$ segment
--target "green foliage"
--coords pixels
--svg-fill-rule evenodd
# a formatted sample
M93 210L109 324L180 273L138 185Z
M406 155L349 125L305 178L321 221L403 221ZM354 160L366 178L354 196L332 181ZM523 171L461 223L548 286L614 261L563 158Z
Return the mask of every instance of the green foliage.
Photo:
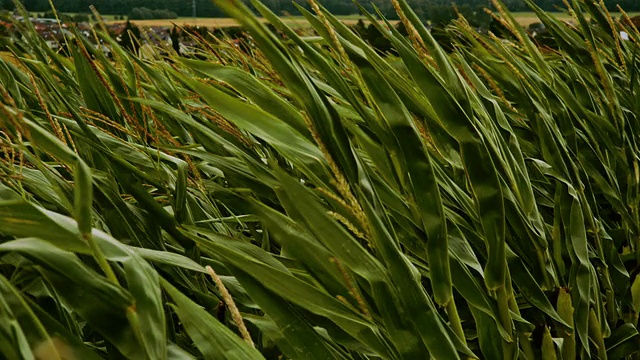
M156 49L156 56L136 57L103 32L96 33L112 49L113 59L68 33L69 59L49 49L29 22L16 23L23 38L11 46L15 59L0 59L1 104L0 135L0 353L3 358L127 359L381 359L638 358L640 346L638 329L640 248L639 52L640 32L624 23L610 21L607 12L591 0L574 0L575 27L557 20L528 1L556 40L557 49L538 48L508 12L500 11L511 40L479 34L463 19L444 29L452 47L445 52L404 0L398 3L405 32L386 23L373 23L397 53L384 56L325 9L302 13L319 35L303 38L260 3L251 4L271 23L271 30L238 1L220 0L216 4L239 21L251 39L243 44L226 37L198 43L197 59L182 58L167 49ZM631 41L620 41L620 29L630 34Z
M136 7L131 10L128 16L129 20L137 20L160 19L175 19L179 16L175 12L165 9L151 9L144 7Z
M119 37L115 37L118 42L119 46L121 46L125 49L135 54L139 48L140 36L140 29L132 24L129 20L126 21L124 29Z
M87 12L89 5L94 5L101 13L113 15L131 13L134 8L167 9L181 16L192 16L192 0L93 0L89 1L67 0L55 0L54 4L60 12L80 13ZM419 17L424 20L437 21L450 12L453 2L464 15L472 15L475 11L479 16L485 15L480 11L484 7L491 7L491 0L461 0L457 1L445 0L408 0L409 4ZM349 0L320 0L319 2L332 13L338 15L351 15L359 13L358 5ZM297 14L296 5L304 6L309 9L307 1L296 0L288 1L266 0L262 2L279 15L289 14ZM220 17L226 14L209 0L196 0L196 5L198 16L203 17ZM384 15L393 20L397 17L390 1L378 0L373 0L362 3L368 11L375 11L374 7L382 11ZM640 11L640 3L636 0L603 0L609 10L616 11L618 4L627 11ZM41 12L50 10L49 0L21 0L28 10ZM565 7L562 0L534 0L536 4L546 11L557 11ZM504 2L511 11L530 11L525 0L505 0ZM13 0L3 0L1 3L5 9L13 9ZM472 11L467 12L466 8Z

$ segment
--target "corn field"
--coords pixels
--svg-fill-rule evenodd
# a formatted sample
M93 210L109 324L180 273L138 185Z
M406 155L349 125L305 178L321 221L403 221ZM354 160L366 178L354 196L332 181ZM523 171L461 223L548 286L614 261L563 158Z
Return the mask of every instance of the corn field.
M11 47L17 59L0 61L0 359L428 359L640 359L640 335L637 330L640 301L640 33L627 18L615 19L594 0L574 0L567 3L575 25L559 21L526 0L554 37L557 48L539 47L498 0L493 15L506 31L503 37L476 32L462 17L447 29L454 50L446 53L403 0L393 3L409 35L404 37L389 23L374 21L398 53L380 54L313 0L312 11L300 10L318 36L303 38L256 0L257 16L239 0L215 0L250 33L251 42L240 48L227 39L201 40L197 59L157 50L154 56L139 57L119 47L103 30L92 34L112 48L113 60L72 31L64 38L70 57L51 51L29 22L17 24L23 37ZM285 37L275 36L256 16L266 17Z

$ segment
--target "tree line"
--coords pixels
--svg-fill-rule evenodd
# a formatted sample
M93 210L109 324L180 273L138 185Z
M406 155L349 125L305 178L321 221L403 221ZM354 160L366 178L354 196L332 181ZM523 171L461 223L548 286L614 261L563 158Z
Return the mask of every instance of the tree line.
M193 12L192 0L53 0L57 10L61 12L82 13L89 13L89 5L94 5L100 13L114 15L130 15L135 8L157 9L170 11L180 16L191 16ZM409 0L410 5L419 16L426 20L436 16L440 13L451 9L452 0ZM293 3L295 1L304 7L309 7L306 0L263 0L263 3L279 15L297 14L298 12ZM339 15L350 15L358 13L358 7L350 0L319 0L321 4L334 14ZM224 13L209 0L196 0L197 17L225 17ZM395 12L389 0L360 1L366 8L373 10L375 6L391 19L395 17ZM460 7L466 8L468 13L472 14L490 6L490 0L459 0L454 2ZM617 4L627 11L640 11L640 0L605 0L605 3L610 10L615 10ZM49 0L22 0L28 11L39 12L45 12L50 9ZM549 12L563 7L562 0L535 0L536 4ZM511 11L527 11L529 7L521 0L503 0ZM13 5L13 0L0 0L5 9L11 9Z

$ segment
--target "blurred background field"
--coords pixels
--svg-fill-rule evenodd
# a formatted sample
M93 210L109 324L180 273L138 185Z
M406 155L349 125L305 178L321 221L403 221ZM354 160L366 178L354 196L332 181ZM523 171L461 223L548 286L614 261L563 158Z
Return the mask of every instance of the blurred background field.
M183 26L203 26L209 28L221 28L237 26L238 24L234 19L218 17L217 18L199 17L180 17L173 19L131 20L140 26L159 27L169 27L174 25ZM534 12L514 12L515 19L523 26L526 27L532 24L540 21ZM302 16L285 16L281 18L289 25L296 27L308 26L308 24ZM347 25L354 25L360 20L367 22L363 16L355 14L356 15L348 15L336 16ZM107 23L120 23L127 20L123 17L112 15L101 15ZM571 18L569 14L560 12L550 13L559 20L569 21ZM622 13L616 12L611 12L612 18L620 18ZM639 16L640 12L631 12L627 13L630 17ZM71 13L65 13L65 15L73 16L79 14Z

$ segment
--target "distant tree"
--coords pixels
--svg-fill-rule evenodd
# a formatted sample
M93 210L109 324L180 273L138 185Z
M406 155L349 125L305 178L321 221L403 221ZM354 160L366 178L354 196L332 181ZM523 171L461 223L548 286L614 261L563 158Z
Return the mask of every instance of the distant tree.
M87 12L90 4L94 5L102 14L128 14L135 8L166 9L180 16L192 16L192 0L176 0L54 0L55 5L60 12L79 13ZM425 20L442 15L430 12L436 7L443 6L448 7L454 1L458 7L468 6L474 8L490 6L490 1L483 0L407 0L408 4L421 19ZM319 0L319 2L331 12L338 15L358 14L358 9L351 0ZM263 0L264 4L278 14L290 13L297 14L297 10L293 4L294 2L308 9L309 7L306 0ZM398 19L390 0L369 0L361 2L368 11L374 11L374 6L380 10L384 16L390 19ZM197 13L199 17L220 17L226 15L209 0L196 0ZM617 4L627 11L640 11L640 0L603 0L609 10L614 10ZM29 12L42 12L50 10L49 0L21 0ZM560 7L564 7L562 0L535 0L536 4L544 10L553 11ZM523 0L503 0L504 4L512 11L525 11L529 10ZM4 9L13 10L13 0L0 0Z
M166 9L152 9L145 7L136 7L131 10L128 17L133 20L138 20L161 19L174 19L179 16L174 12Z
M1 1L2 9L5 10L12 11L15 9L15 5L13 1L11 0L3 0Z
M465 17L473 27L486 29L489 25L493 18L488 14L484 10L484 6L475 6L465 5L458 8L459 13Z
M363 20L361 19L359 19L355 26L353 28L360 36L364 36L366 34L367 28Z
M389 39L382 33L378 29L374 24L369 24L367 27L363 21L351 27L361 36L370 44L370 45L383 54L388 53L393 54L397 54L397 50L392 45ZM403 36L408 36L408 33L403 23L399 22L394 28Z
M74 23L87 22L90 20L90 16L88 14L84 14L81 13L77 14L76 14L71 17L71 21L76 22Z
M180 33L178 28L174 25L170 33L170 37L172 44L173 49L179 54L180 54Z
M406 37L407 35L408 37L408 32L404 24L405 23L399 22L396 26L396 28L400 34Z
M119 38L117 38L120 45L133 53L137 53L139 46L140 31L137 26L133 26L131 22L127 19L124 30Z
M368 25L366 33L364 37L367 42L373 47L377 50L382 53L387 53L391 51L392 47L391 43L378 29L373 23Z

